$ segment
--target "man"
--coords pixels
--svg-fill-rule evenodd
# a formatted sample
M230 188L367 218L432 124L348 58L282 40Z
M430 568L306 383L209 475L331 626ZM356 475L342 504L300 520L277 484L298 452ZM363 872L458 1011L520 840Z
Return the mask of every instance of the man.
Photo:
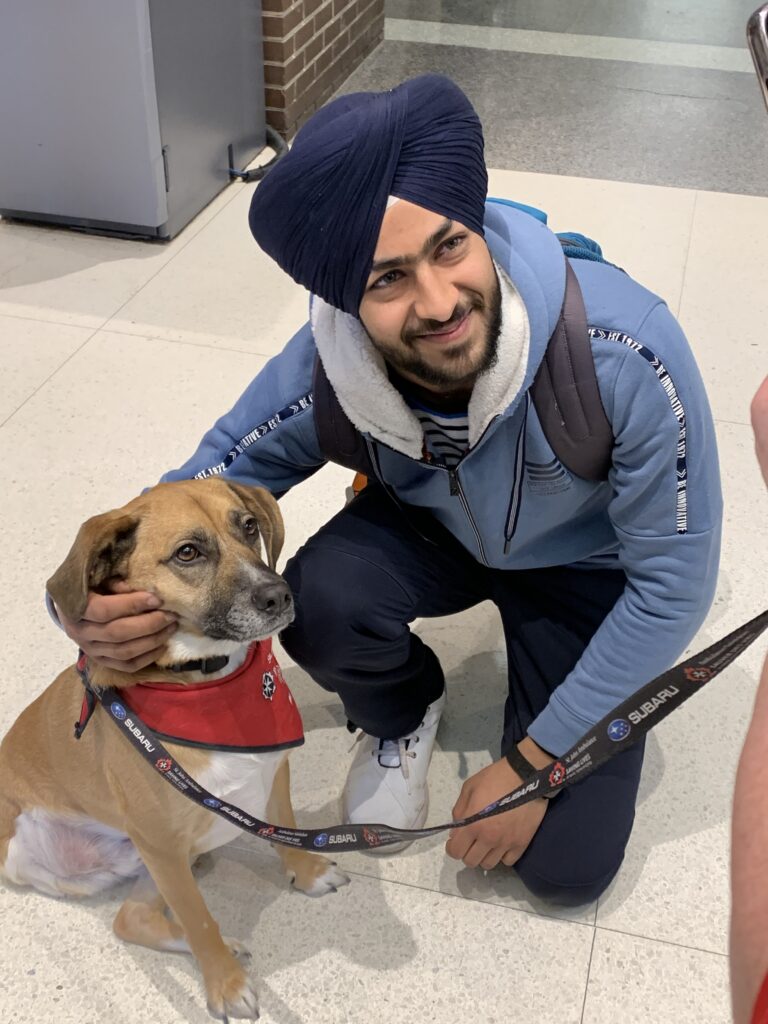
M453 811L456 818L480 810L559 755L622 700L673 663L699 627L713 598L719 553L721 501L713 426L701 380L684 336L663 301L609 264L565 258L558 238L531 215L487 200L482 130L473 106L449 79L427 74L386 93L345 96L317 112L256 191L249 219L260 246L312 294L311 319L253 381L234 408L211 429L192 458L166 480L219 473L284 493L320 468L335 428L349 424L358 456L368 469L371 484L291 558L284 573L296 597L297 619L281 638L287 651L321 686L340 695L350 722L363 731L342 797L345 820L418 827L428 815L427 771L446 695L438 658L408 627L416 617L451 614L491 598L502 613L510 676L500 758L465 782ZM473 867L513 866L533 894L568 905L593 901L616 875L630 834L643 755L640 742L565 792L451 834L446 852ZM598 329L592 347L594 370L613 442L607 479L583 479L563 464L548 441L530 389L563 308L567 278L582 295L589 325ZM93 596L84 620L64 627L91 656L135 668L152 660L174 626L141 595ZM318 355L330 388L313 374Z
M768 809L764 781L764 766L768 745L768 658L764 663L753 714L738 767L733 810L731 874L732 888L732 907L730 943L733 1014L735 1024L768 1024L768 887L765 882L768 871ZM752 400L751 412L757 457L764 481L768 487L768 376Z

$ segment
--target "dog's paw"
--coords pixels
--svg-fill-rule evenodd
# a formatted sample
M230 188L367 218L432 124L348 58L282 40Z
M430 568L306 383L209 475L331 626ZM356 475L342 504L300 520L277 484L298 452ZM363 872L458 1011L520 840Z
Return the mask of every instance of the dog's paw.
M302 871L297 871L292 879L292 883L295 888L312 897L320 897L336 890L350 883L350 878L334 863L324 858L319 858L313 855L310 864L310 870Z
M207 1008L212 1017L225 1022L231 1018L254 1020L259 1020L258 999L254 985L245 973L239 963L235 961L230 970L214 979L208 980L206 985L207 993Z

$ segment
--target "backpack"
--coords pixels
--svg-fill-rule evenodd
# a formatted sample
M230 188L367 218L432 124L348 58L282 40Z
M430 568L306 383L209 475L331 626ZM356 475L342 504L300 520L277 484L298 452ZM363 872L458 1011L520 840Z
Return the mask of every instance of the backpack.
M614 439L611 427L602 405L595 370L582 293L569 259L576 258L605 262L599 244L579 233L562 233L557 236L563 248L566 268L566 283L562 310L530 389L531 398L547 441L561 463L575 476L594 481L607 479ZM376 476L366 441L344 412L328 379L319 356L316 356L313 376L313 404L319 445L325 458L371 478ZM490 200L521 209L546 223L546 213L508 200Z

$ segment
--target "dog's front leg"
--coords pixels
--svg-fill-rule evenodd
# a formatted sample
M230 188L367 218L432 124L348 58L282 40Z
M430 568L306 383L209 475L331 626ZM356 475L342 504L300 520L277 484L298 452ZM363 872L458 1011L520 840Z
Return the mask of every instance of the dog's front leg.
M213 1016L223 1019L230 1017L255 1020L259 1017L257 996L250 979L221 935L218 925L211 915L194 878L189 860L185 853L174 850L174 841L169 837L168 842L159 847L155 842L151 846L137 836L131 836L157 888L181 927L191 950L203 973L209 1010Z
M336 864L324 856L275 844L286 874L297 888L311 896L320 896L335 891L340 887L349 883L350 879ZM296 824L290 794L290 771L287 755L276 772L268 805L267 813L269 820L283 827L296 828Z

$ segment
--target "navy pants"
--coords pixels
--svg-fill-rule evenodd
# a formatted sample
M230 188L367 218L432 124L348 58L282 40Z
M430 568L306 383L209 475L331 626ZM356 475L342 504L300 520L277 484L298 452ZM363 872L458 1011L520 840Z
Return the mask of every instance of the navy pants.
M408 627L415 618L453 614L488 599L496 603L502 618L507 651L508 683L502 750L521 740L555 689L574 666L593 635L624 589L625 575L619 570L579 570L560 567L526 571L500 571L479 565L447 531L439 531L439 543L426 541L380 487L370 486L308 541L287 564L284 575L296 599L296 620L280 637L287 652L322 687L339 695L350 721L371 735L394 739L416 729L427 705L442 694L445 680L436 655ZM538 897L569 906L591 902L603 892L620 867L632 827L643 754L642 741L618 755L583 780L566 789L552 801L536 835L514 868L531 892Z

